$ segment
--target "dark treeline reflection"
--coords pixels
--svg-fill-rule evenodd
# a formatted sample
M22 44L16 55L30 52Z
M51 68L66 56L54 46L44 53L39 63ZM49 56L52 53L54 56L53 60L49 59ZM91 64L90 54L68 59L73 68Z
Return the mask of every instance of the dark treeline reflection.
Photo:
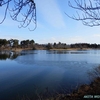
M0 60L13 59L14 59L18 57L18 54L17 54L13 52L9 52L5 53L7 52L4 53L0 52Z
M49 50L48 49L47 54L87 54L88 52L84 50L76 51L71 51L59 50Z

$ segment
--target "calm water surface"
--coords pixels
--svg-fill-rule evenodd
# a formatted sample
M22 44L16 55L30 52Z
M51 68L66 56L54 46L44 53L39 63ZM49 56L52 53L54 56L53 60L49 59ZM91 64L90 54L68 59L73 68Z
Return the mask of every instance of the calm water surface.
M23 51L18 55L19 54L15 55L0 54L0 100L15 100L18 96L21 97L24 95L26 95L31 98L33 97L31 96L35 97L36 93L45 93L46 90L50 91L48 92L51 93L56 93L54 92L63 93L69 93L78 86L82 84L89 84L91 81L91 77L89 73L92 73L94 69L100 66L100 50L96 50L78 51L54 51L40 50L36 50L34 51Z

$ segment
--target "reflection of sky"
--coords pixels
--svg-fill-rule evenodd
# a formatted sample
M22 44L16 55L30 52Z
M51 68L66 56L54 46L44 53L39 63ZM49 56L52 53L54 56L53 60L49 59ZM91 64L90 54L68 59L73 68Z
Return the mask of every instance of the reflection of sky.
M26 93L34 90L34 86L36 86L42 89L46 88L44 87L49 87L50 90L54 89L58 89L60 85L61 86L68 88L72 87L71 86L75 87L78 83L82 84L89 83L90 81L88 75L88 71L91 71L93 68L98 66L98 65L96 61L97 60L99 63L99 59L96 58L100 57L92 53L92 56L91 53L85 54L63 54L49 54L45 51L35 51L35 53L31 54L29 53L31 52L25 52L30 54L22 55L18 56L16 59L12 60L8 59L5 61L0 61L0 95L1 97L2 93L5 93L5 89L9 93L10 90L13 93L21 92ZM94 60L94 59L97 59L95 61Z
M1 72L0 73L1 78L0 76L1 84L0 82L1 88L0 90L4 89L8 89L24 83L25 82L29 80L31 80L31 82L38 85L43 86L44 83L46 87L48 84L49 86L52 85L50 86L54 85L53 86L58 83L59 85L60 83L60 82L65 80L65 79L63 80L63 79L66 75L66 78L70 78L72 77L76 78L77 75L78 78L79 72L82 71L82 73L79 74L82 75L80 74L85 74L87 70L83 71L86 67L84 64L80 69L80 64L76 63L76 62L69 63L71 62L47 62L49 61L45 62L47 64L43 64L43 62L39 63L34 65L34 64L29 66L21 64L15 63L17 62L12 62L12 65L14 67L10 67L11 65L8 65L10 66L4 68L0 68L3 71ZM73 77L73 72L77 73L76 74L76 76L74 76ZM78 64L77 66L74 66L74 64ZM82 78L80 75L80 80ZM71 79L72 80L71 78L69 81L69 83Z

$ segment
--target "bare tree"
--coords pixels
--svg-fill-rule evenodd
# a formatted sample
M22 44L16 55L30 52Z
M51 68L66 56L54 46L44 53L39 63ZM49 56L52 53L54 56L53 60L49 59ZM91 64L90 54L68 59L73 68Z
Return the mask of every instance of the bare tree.
M81 20L82 21L84 25L91 26L91 27L94 26L99 26L100 24L100 0L74 0L73 5L71 1L72 0L68 1L68 3L69 7L74 8L72 9L76 10L76 15L74 15L70 16L70 15L65 13L68 17L72 18L72 19L80 21Z
M4 7L5 11L4 9L4 14L3 18L0 23L1 25L3 23L7 16L8 11L9 13L11 18L15 21L21 22L20 23L19 28L24 27L25 28L31 24L29 23L33 22L35 25L34 29L32 29L33 31L36 27L36 5L34 1L35 0L0 0L0 7L4 8L2 7Z

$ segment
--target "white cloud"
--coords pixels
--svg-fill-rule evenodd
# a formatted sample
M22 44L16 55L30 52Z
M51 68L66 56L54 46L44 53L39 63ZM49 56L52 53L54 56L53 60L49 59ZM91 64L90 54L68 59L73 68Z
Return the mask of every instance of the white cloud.
M56 43L60 42L69 44L74 43L82 43L86 41L85 38L84 38L80 36L77 36L73 37L66 37L68 38L64 37L56 37L46 38L39 40L38 39L38 43L52 43L56 42Z
M46 43L54 43L54 42L58 43L59 42L68 44L77 43L95 43L100 44L100 38L99 40L100 36L99 34L95 34L93 37L93 35L89 36L83 36L85 37L81 36L69 36L71 37L67 36L69 37L64 37L56 36L48 38L39 39L38 38L37 43L45 44Z
M54 37L49 37L51 38L46 38L38 40L37 42L42 44L53 43L59 41Z
M98 38L100 38L100 34L93 34L93 37Z
M68 39L70 43L80 43L85 42L85 39L83 37L79 36L74 36L76 37L72 37Z
M65 27L65 23L63 19L62 15L58 6L56 2L54 1L56 0L40 0L42 1L38 0L36 1L37 7L37 9L41 12L42 16L46 22L53 26L54 27L58 28L62 27L60 28Z

